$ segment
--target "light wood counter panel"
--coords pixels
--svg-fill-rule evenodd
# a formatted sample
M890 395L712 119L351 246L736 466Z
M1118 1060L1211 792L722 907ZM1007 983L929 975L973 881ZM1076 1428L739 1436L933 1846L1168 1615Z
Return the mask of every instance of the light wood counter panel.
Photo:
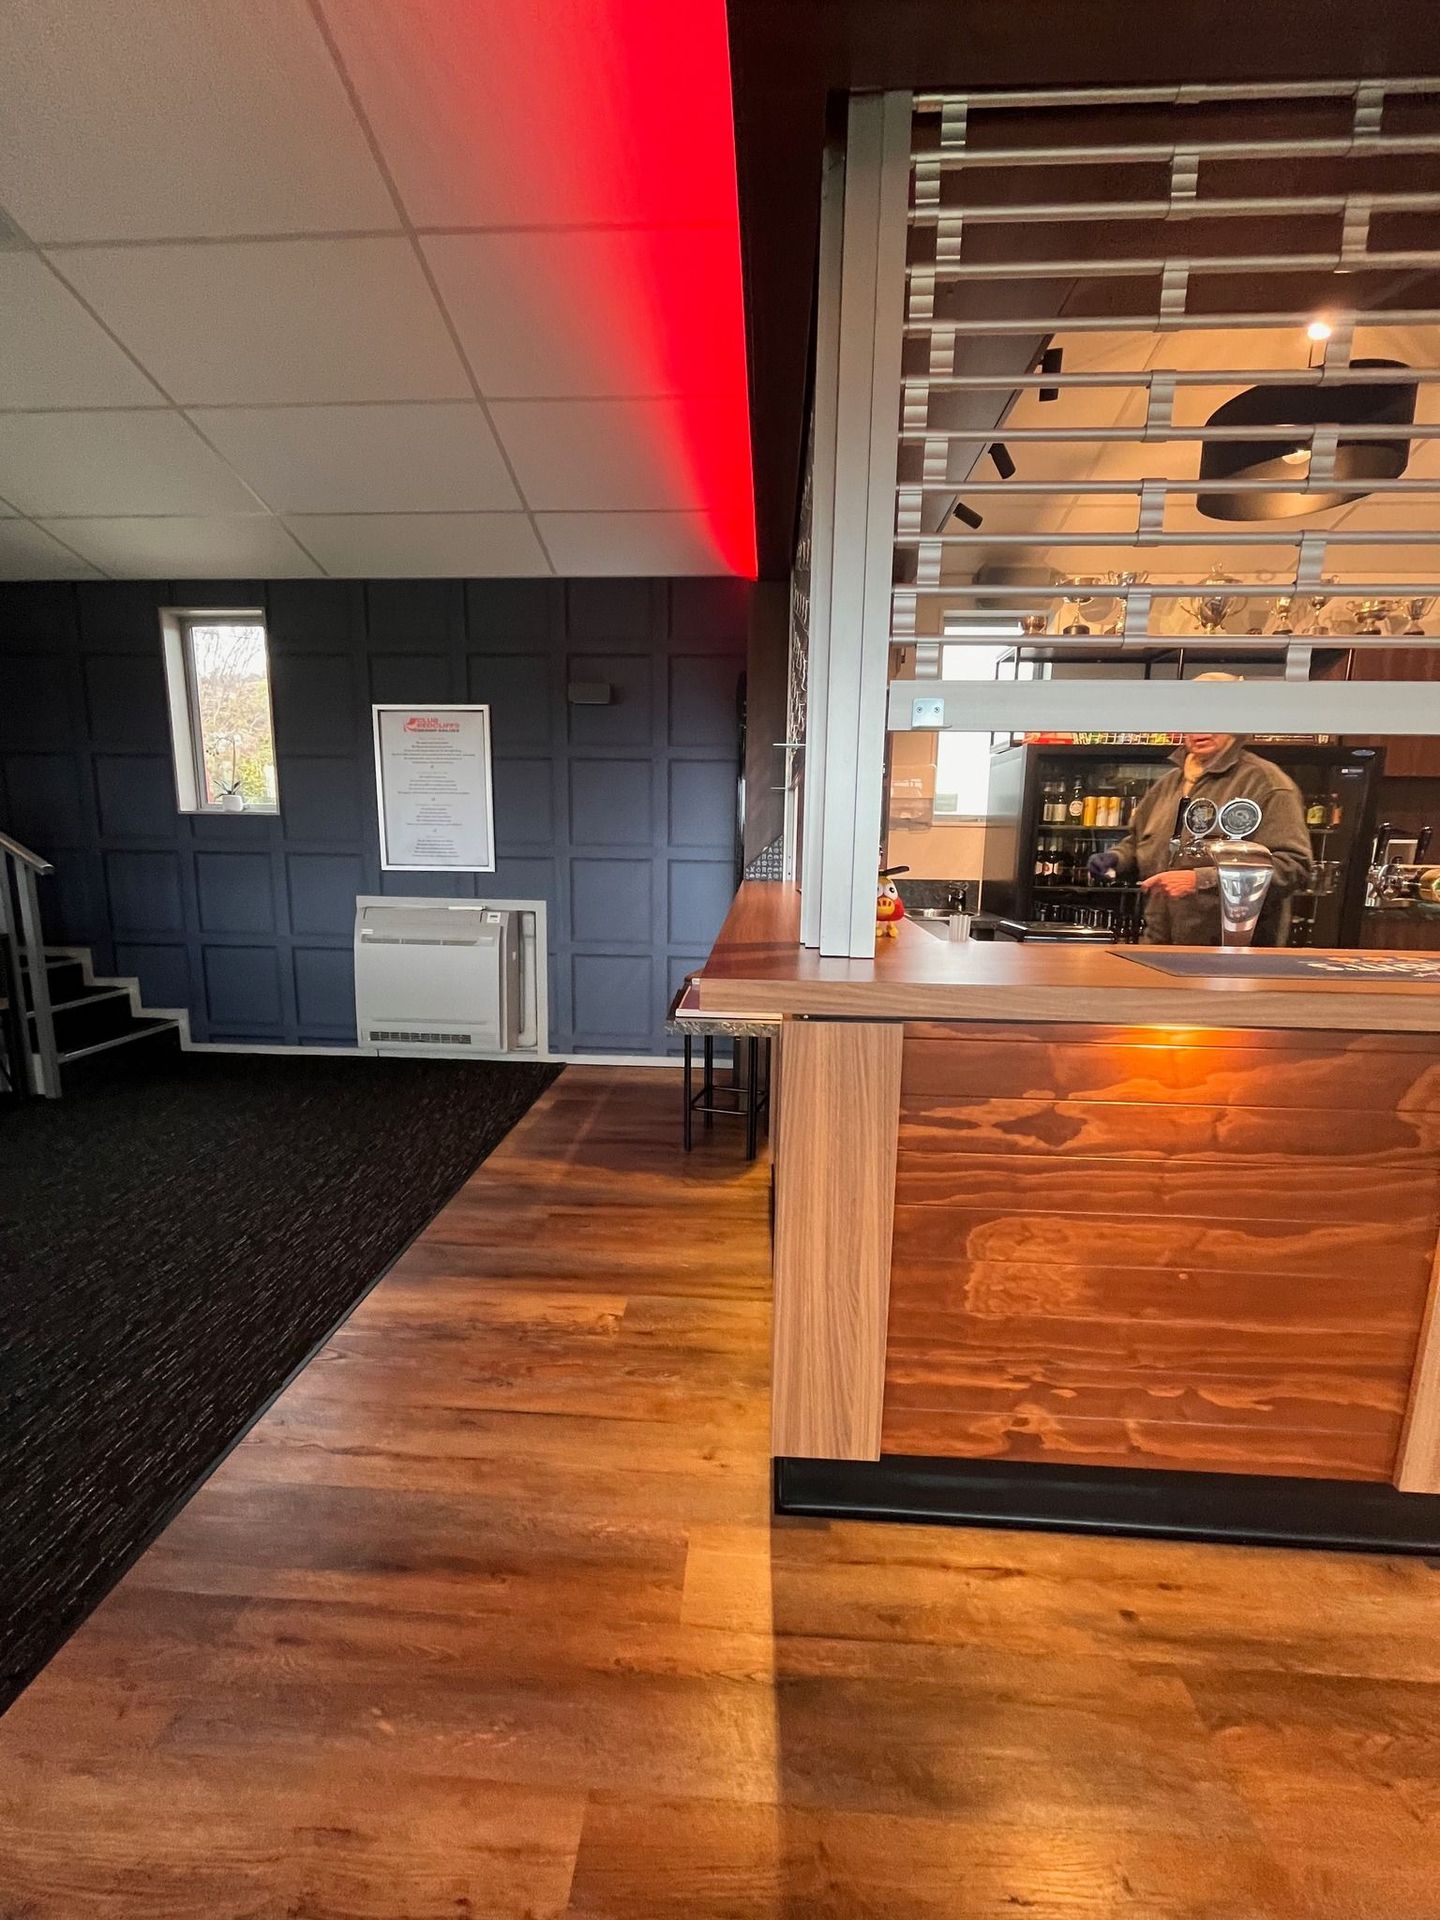
M1117 952L1004 942L951 943L902 921L896 938L879 943L873 960L828 959L799 945L798 894L779 882L748 882L741 888L697 983L700 1009L872 1019L1097 1023L1129 1027L1155 1026L1363 1032L1440 1032L1440 986L1398 981L1381 988L1366 980L1303 981L1184 979L1154 973Z
M1394 1484L1403 1492L1440 1493L1440 1245L1437 1245L1424 1321L1420 1333L1408 1403L1397 1456Z
M774 1264L775 1297L772 1428L774 1453L794 1457L876 1459L880 1452L903 1029L898 1023L792 1022L781 1041Z

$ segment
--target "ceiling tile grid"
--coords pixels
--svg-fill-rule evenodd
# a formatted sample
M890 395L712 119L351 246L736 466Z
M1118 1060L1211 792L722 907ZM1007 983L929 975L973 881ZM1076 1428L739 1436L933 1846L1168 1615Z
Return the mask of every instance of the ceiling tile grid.
M560 0L541 10L521 0L184 0L53 0L0 13L0 577L715 573L753 571L753 523L724 0Z

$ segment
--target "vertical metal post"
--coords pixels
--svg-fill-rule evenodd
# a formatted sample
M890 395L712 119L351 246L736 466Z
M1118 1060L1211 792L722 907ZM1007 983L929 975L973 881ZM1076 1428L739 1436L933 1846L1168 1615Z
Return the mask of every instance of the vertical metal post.
M841 308L842 245L847 173L844 152L827 148L822 176L817 289L816 349L811 446L811 516L808 643L802 827L800 837L801 943L808 946L819 945L823 832L827 778L827 717L836 465L836 417Z
M35 1091L33 1063L29 1042L29 1028L25 1005L24 978L19 961L19 943L15 911L12 899L11 863L8 853L0 845L0 954L4 957L0 971L0 989L11 1002L7 1023L15 1050L10 1069L15 1091L22 1094Z
M50 1000L34 870L23 862L14 862L18 882L20 930L22 950L28 959L31 1006L35 1037L34 1066L36 1091L48 1098L58 1098L60 1093L60 1072Z
M881 834L895 497L911 134L910 93L855 95L849 104L836 340L833 495L828 503L821 489L820 439L817 431L815 522L829 519L829 577L812 586L812 610L824 598L823 689L811 682L810 715L823 705L823 739L807 751L806 863L809 880L805 927L826 955L863 957L873 952L875 871ZM813 895L817 855L819 888L817 928ZM817 355L817 428L820 422Z

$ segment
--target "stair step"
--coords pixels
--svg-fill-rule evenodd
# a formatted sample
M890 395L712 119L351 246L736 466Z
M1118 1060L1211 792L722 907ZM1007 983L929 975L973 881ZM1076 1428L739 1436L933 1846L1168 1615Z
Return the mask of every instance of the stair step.
M46 972L49 994L52 1005L77 999L87 991L84 966L81 961L69 956L47 959ZM33 998L27 969L24 982L27 1007L33 1007Z
M127 989L112 987L91 987L67 1002L56 1001L51 1004L57 1050L63 1055L78 1051L125 1033L133 1017L132 1004Z
M172 1018L132 1017L125 1029L101 1041L71 1049L63 1049L58 1053L61 1066L127 1047L138 1042L152 1042L168 1036L178 1044L179 1023Z

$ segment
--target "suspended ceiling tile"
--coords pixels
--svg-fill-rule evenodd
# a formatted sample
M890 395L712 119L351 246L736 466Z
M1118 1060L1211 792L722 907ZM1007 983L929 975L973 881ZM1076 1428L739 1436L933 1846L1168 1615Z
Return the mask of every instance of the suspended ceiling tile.
M228 517L54 519L44 524L108 574L124 578L180 578L231 579L317 576L321 570L291 541L280 522L267 515Z
M0 579L15 581L30 580L97 578L96 570L67 550L41 528L23 520L0 518Z
M330 574L338 577L527 576L548 574L550 570L528 517L521 513L294 515L285 521Z
M68 249L56 257L61 270L174 399L183 404L206 404L469 398L468 380L408 240L386 237L177 246Z
M0 11L0 195L21 227L37 242L277 233L396 226L393 205L306 0L45 0Z
M708 519L701 513L591 513L544 513L537 515L540 534L559 574L569 577L600 575L723 575L730 571L718 547Z
M190 417L274 511L327 513L519 509L520 502L482 408L472 402L253 409L193 409Z
M705 503L680 408L671 400L496 401L491 411L530 508L540 510L699 510Z
M421 226L493 226L730 221L737 220L726 18L721 0L484 0L325 0L326 16L413 222Z
M11 414L0 425L0 492L25 513L37 516L243 513L257 508L254 497L179 415L166 411Z
M650 395L703 388L714 391L731 379L744 390L742 339L725 297L738 276L737 240L733 228L553 231L429 236L422 243L481 389L489 397L538 397Z
M163 405L163 397L35 253L0 251L0 408L16 408Z

